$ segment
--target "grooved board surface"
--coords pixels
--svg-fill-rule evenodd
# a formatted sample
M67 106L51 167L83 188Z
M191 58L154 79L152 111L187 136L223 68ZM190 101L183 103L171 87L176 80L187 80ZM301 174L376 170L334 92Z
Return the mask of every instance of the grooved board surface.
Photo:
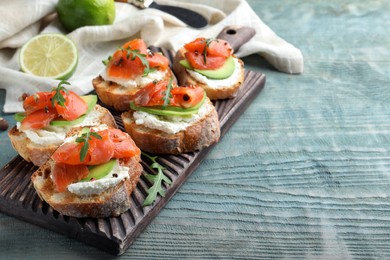
M41 201L34 189L30 180L30 176L38 168L23 160L20 156L16 157L0 170L0 211L37 225L50 229L99 248L113 254L122 254L132 243L171 198L202 161L205 156L213 147L212 146L198 152L158 157L158 162L166 168L165 173L172 181L171 185L165 187L166 197L159 197L152 206L142 207L143 201L146 197L146 191L151 185L143 175L131 196L133 204L129 210L118 217L100 219L88 218L82 219L64 216L55 211L46 203ZM221 127L221 138L238 118L244 110L264 87L265 79L264 74L246 70L244 83L234 99L216 101L215 106L219 116ZM147 159L143 158L142 164L145 172L152 172ZM119 127L123 130L123 125L120 118L120 114L113 113ZM172 58L169 52L164 51L167 56Z

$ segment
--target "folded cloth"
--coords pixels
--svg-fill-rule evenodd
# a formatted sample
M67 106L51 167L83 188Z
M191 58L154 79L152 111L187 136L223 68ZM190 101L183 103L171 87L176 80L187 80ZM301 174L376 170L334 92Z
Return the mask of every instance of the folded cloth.
M303 69L303 58L300 50L279 37L265 24L261 20L245 0L206 0L188 1L160 0L158 4L162 4L185 7L204 15L210 24L206 27L201 29L191 28L175 17L153 8L141 9L129 4L116 2L116 17L113 25L81 27L67 35L75 42L79 53L79 62L76 70L72 77L68 80L71 84L70 89L80 94L85 94L93 90L92 81L104 68L102 61L108 57L111 53L125 42L133 38L143 38L147 44L168 48L176 51L185 43L199 36L210 37L216 37L221 30L228 25L249 26L255 28L256 34L251 40L240 48L236 55L242 57L257 53L262 56L278 70L288 73L301 73ZM0 16L4 18L0 32L0 88L6 90L6 98L3 111L7 113L23 111L22 104L19 97L24 93L30 94L39 91L46 91L59 84L56 80L33 76L21 72L18 63L20 48L28 39L39 33L57 32L66 34L56 17L42 30L42 21L47 20L48 15L55 13L56 0L14 0L2 5ZM16 15L21 13L29 15Z

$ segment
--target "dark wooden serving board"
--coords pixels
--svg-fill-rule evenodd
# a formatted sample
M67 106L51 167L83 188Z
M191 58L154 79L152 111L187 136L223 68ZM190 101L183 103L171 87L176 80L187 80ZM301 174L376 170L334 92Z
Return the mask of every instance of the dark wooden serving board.
M133 203L130 209L118 217L96 219L92 218L77 218L65 216L52 209L48 204L40 200L31 183L30 177L37 167L18 156L5 165L0 171L0 211L28 222L60 233L91 245L115 255L119 255L125 252L137 237L147 226L178 190L180 187L199 165L213 146L211 146L198 152L158 157L158 162L165 167L165 174L172 180L172 184L165 187L166 197L159 197L152 206L142 207L142 203L146 197L146 191L151 185L143 175L131 197ZM264 87L266 77L262 74L246 70L243 84L235 98L226 100L218 101L214 103L219 116L221 128L221 139L228 130ZM149 162L143 159L142 164L146 173L154 172L149 166ZM123 131L123 126L119 114L113 114L119 126ZM159 49L168 57L172 60L172 53L168 51Z

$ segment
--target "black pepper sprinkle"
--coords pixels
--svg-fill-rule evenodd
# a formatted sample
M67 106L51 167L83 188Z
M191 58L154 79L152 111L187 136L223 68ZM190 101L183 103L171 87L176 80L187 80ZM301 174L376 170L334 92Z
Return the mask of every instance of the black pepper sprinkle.
M183 100L185 101L189 101L190 100L190 96L186 94L183 95Z
M18 99L18 101L23 101L30 95L28 93L24 92Z
M115 179L116 177L117 179L118 175L117 173L113 173L112 175Z
M114 63L116 67L117 66L121 66L122 62L123 64L124 59L121 57L119 60Z

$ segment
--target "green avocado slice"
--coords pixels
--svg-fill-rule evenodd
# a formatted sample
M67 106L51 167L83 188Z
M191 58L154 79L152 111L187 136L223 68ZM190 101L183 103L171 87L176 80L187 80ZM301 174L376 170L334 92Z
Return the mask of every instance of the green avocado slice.
M190 117L198 112L200 107L204 104L205 101L207 96L204 92L203 99L199 103L194 106L189 108L185 108L169 106L165 107L157 106L147 107L141 106L137 106L133 103L135 102L130 102L130 109L135 110L142 111L151 114L159 115L164 116L173 116L186 117Z
M194 69L186 59L182 60L179 62L182 66L186 68L186 69L193 70L210 79L225 79L231 76L233 73L235 69L235 64L234 60L232 56L230 56L225 62L222 67L219 68L215 70L206 70Z
M113 169L117 163L117 159L112 159L107 162L103 164L89 167L89 173L87 177L81 180L83 182L100 179L108 175Z

